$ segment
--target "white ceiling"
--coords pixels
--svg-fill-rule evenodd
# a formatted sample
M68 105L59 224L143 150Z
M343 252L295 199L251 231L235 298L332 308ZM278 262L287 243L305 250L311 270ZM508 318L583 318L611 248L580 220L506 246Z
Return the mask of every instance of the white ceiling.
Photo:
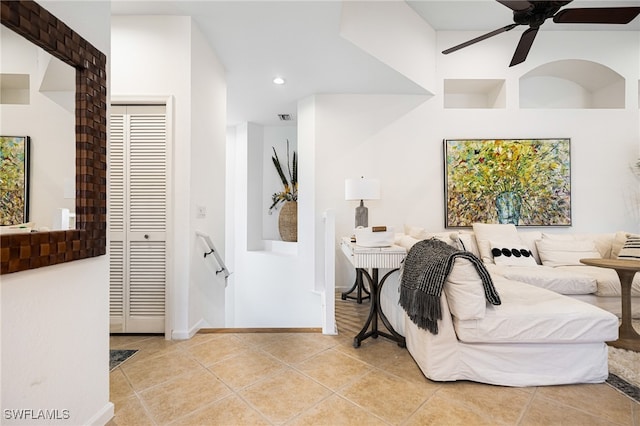
M290 114L295 118L297 101L314 93L372 93L425 94L422 88L339 36L341 2L329 0L269 1L216 0L182 1L140 1L116 0L112 3L112 15L191 15L208 40L225 68L228 88L228 125L249 121L267 125L292 123L278 121L277 114ZM469 30L487 32L504 26L512 22L512 11L493 0L407 0L408 4L436 30ZM621 26L605 25L562 25L546 22L541 30L625 30L640 31L640 16L630 24ZM576 0L569 7L638 6L640 1L614 1ZM277 74L288 81L282 86L273 85L272 80Z
M488 32L512 23L512 11L496 1L490 0L410 0L406 2L436 30L476 30ZM599 30L611 30L640 31L640 18L637 18L628 25L594 25L572 24L556 24L549 21L542 25L541 30L578 30L582 31ZM604 1L594 0L575 0L563 8L600 7L623 7L640 6L640 1L625 0L621 1L611 0Z

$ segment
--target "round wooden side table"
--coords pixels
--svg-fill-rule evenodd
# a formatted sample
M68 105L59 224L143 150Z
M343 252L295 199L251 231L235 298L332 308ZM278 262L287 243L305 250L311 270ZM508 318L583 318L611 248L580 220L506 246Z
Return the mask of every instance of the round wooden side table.
M586 258L588 259L580 259L580 262L587 265L613 269L617 272L621 285L622 320L619 329L619 336L618 340L611 342L607 342L610 346L636 351L640 351L640 336L635 330L632 325L631 300L631 288L633 279L636 273L640 271L640 261L636 260Z

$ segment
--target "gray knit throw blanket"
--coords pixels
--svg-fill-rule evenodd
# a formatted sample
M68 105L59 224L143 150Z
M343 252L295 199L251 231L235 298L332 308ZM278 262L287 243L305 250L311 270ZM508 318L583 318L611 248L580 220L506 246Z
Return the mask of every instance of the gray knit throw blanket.
M437 321L442 318L440 298L445 281L454 263L455 259L460 258L468 259L474 266L482 282L486 299L494 305L500 305L501 301L488 272L482 261L470 252L460 251L444 242L434 238L417 242L409 251L402 265L400 293L400 304L413 322L420 328L428 330L433 334L438 334Z

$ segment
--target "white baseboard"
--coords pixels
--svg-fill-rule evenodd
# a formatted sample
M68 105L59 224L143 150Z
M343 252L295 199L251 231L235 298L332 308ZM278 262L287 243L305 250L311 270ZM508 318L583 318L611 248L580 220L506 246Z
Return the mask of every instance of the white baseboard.
M204 319L200 319L197 323L188 330L183 331L173 330L171 338L173 340L187 340L191 338L202 328L206 325Z
M115 412L114 404L112 402L108 402L104 407L88 420L87 424L89 425L102 426L106 425L114 416Z

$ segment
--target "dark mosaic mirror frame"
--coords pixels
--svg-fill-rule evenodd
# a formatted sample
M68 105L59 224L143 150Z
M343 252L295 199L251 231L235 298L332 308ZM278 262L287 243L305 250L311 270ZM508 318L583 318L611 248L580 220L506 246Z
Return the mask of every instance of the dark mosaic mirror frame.
M2 24L76 69L75 119L76 147L76 229L64 231L38 232L0 236L0 275L103 255L106 253L106 201L107 151L106 56L61 21L32 0L1 1L0 20Z

